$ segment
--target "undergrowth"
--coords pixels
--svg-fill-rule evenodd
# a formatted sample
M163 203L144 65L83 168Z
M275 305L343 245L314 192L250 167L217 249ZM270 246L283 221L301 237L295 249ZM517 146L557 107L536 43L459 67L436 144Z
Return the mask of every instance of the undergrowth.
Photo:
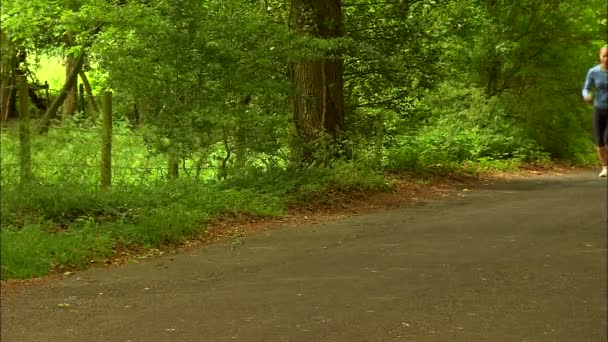
M453 86L444 89L419 106L427 124L401 119L394 113L365 113L351 123L352 139L343 144L345 160L334 161L329 165L293 170L286 166L289 162L282 160L278 151L265 162L256 159L242 168L233 163L228 178L218 181L218 160L211 151L197 161L184 159L183 172L177 180L166 180L167 156L150 150L145 141L145 132L134 132L123 122L118 122L114 130L113 187L108 191L98 190L100 145L98 129L91 123L67 120L59 129L33 137L32 146L35 179L30 183L18 185L19 136L15 131L2 134L0 219L1 239L1 279L38 277L57 271L82 268L107 260L125 249L152 249L180 243L190 236L201 233L213 218L245 215L256 217L279 217L290 207L311 204L333 206L336 192L346 196L359 192L393 190L383 172L404 172L446 174L461 172L474 175L495 171L513 171L530 164L549 165L552 157L535 137L506 115L499 102L486 98L480 91ZM574 143L563 154L576 164L595 162L589 139L573 135L567 140Z
M1 196L2 203L0 221L2 229L1 249L2 279L35 277L67 269L82 268L94 262L101 262L126 246L137 246L145 248L156 248L171 244L177 244L195 233L203 232L210 219L217 217L231 217L245 214L258 217L274 217L282 215L288 205L305 201L314 201L329 191L344 191L387 188L383 175L342 163L330 168L321 169L317 168L295 171L278 170L261 173L253 173L224 182L199 182L186 179L160 183L153 186L143 185L118 188L108 192L97 192L77 183L64 183L57 185L36 185L4 187Z

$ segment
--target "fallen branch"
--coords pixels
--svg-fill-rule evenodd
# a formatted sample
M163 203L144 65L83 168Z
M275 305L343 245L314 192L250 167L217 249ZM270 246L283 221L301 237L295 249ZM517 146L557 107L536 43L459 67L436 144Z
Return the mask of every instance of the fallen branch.
M98 107L93 96L90 84L86 75L84 71L80 69L79 75L83 83L87 96L87 102L89 106L91 111L95 113L99 113Z
M76 61L74 68L70 72L62 89L59 95L53 102L44 115L41 120L36 131L41 132L43 128L47 125L50 118L54 117L59 107L65 100L70 90L74 85L77 79L78 74L82 68L84 61L85 54L86 53L82 52Z

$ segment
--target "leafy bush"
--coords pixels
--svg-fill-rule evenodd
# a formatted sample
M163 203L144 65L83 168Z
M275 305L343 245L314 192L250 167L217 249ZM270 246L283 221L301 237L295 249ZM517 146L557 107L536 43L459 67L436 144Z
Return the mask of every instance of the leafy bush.
M506 113L497 98L487 98L480 89L468 88L461 85L446 84L441 85L437 91L429 95L424 105L430 109L427 120L428 124L411 134L394 137L395 144L388 147L386 165L391 170L422 168L434 165L453 166L474 162L485 164L490 160L514 160L519 162L546 161L548 156L534 140L527 135L525 130L518 126L516 122L508 118Z

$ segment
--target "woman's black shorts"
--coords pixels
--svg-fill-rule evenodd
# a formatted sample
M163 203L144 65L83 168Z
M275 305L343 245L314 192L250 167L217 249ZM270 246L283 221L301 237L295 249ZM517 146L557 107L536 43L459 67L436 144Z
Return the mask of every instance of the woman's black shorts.
M593 116L593 130L595 141L598 146L605 146L608 142L608 108L602 109L594 107Z

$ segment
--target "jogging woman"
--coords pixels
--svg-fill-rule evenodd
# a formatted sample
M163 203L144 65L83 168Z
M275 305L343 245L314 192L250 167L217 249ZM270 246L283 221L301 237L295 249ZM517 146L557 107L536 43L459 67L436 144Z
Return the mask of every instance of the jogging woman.
M602 165L602 170L598 176L605 177L608 175L608 156L606 146L608 142L608 45L604 45L600 50L600 64L592 68L588 71L582 91L583 99L590 104L593 98L591 90L595 88L595 99L593 105L593 131L599 159Z

